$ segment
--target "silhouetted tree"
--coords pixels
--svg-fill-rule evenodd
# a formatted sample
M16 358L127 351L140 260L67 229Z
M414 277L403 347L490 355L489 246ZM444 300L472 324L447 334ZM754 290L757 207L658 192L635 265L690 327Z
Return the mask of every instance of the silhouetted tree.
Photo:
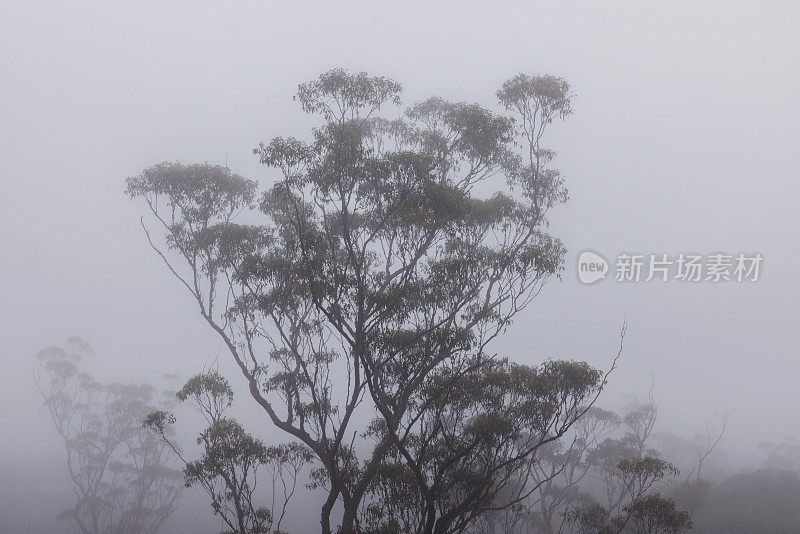
M62 512L59 517L69 520L76 530L84 534L155 534L176 508L181 489L179 472L172 468L173 458L163 443L141 429L141 422L154 407L155 388L148 385L101 384L79 369L80 361L92 352L91 345L77 338L68 338L67 348L49 347L39 352L36 381L54 425L66 447L68 471L76 498L74 506Z
M389 457L410 471L423 502L424 532L444 532L465 519L466 509L492 494L496 466L488 455L521 442L512 460L536 450L547 420L563 431L581 414L571 404L592 396L604 379L591 369L567 363L548 364L539 371L506 368L509 375L543 373L551 378L532 377L530 386L555 399L555 405L534 394L518 427L503 410L523 412L519 406L498 408L508 428L497 427L479 403L463 408L439 398L448 391L490 378L494 355L486 347L539 292L545 281L562 270L564 247L546 232L548 210L568 198L559 172L549 166L556 154L541 144L547 126L571 114L569 85L558 77L517 75L496 93L504 113L434 97L410 107L393 120L379 116L381 109L400 104L401 85L391 79L333 70L299 87L297 97L303 110L323 119L308 141L278 137L254 150L263 164L280 171L280 177L257 198L257 184L217 165L161 163L128 180L127 194L142 199L166 237L163 245L144 226L150 244L197 303L202 318L219 335L248 382L250 393L275 425L312 450L320 464L318 483L328 492L320 514L323 533L331 533L331 513L336 502L343 504L342 534L357 531L359 511ZM382 422L376 441L364 456L365 443L356 444L351 423L358 411L378 414ZM474 463L459 452L474 444ZM428 478L439 461L443 469L434 480ZM464 430L457 443L448 436ZM264 220L250 210L256 203ZM474 479L476 494L465 490Z

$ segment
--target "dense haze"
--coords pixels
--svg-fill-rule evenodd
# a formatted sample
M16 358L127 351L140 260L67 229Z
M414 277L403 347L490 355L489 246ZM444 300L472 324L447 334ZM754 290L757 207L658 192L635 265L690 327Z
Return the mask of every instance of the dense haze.
M536 363L549 356L583 359L600 368L609 366L624 316L629 327L624 354L599 404L616 410L634 390L644 396L654 374L660 429L692 437L715 410L734 409L721 449L732 473L760 462L758 442L799 434L796 383L800 370L797 305L800 300L797 186L800 50L797 34L800 8L791 2L541 2L429 4L424 2L323 4L195 2L181 6L161 2L36 4L6 0L0 8L0 151L2 323L5 340L0 387L0 532L57 532L56 515L70 500L59 443L33 383L34 354L41 348L77 334L93 343L97 355L86 365L103 380L154 381L167 372L187 377L216 359L241 393L244 383L186 295L148 248L139 225L140 205L124 197L124 179L159 161L218 163L265 184L276 177L251 154L258 142L278 135L303 137L311 122L292 99L298 84L336 66L402 81L406 103L434 95L495 107L499 84L517 72L554 74L568 79L575 94L572 117L554 126L546 144L559 152L556 165L565 176L571 202L553 212L551 229L569 248L563 280L551 282L493 348L521 362ZM755 283L619 283L609 279L592 286L582 286L575 274L576 255L587 248L614 259L620 253L762 253L761 279ZM203 497L189 491L165 532L217 533ZM240 393L236 411L254 434L275 436L249 398ZM295 513L288 526L298 532L317 524L314 514Z

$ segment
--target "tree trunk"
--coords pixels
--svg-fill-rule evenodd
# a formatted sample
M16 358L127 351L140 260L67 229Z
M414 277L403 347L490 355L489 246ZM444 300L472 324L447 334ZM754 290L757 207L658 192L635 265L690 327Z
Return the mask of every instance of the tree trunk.
M540 508L543 520L543 525L545 530L545 534L553 534L552 519L552 513L546 508L544 498L541 498L540 503Z
M357 532L356 526L357 512L357 506L351 506L346 506L342 520L341 531L340 529L341 534L356 534Z
M329 493L328 497L321 510L321 520L322 534L332 534L330 519L330 515L338 497L338 492L332 489Z

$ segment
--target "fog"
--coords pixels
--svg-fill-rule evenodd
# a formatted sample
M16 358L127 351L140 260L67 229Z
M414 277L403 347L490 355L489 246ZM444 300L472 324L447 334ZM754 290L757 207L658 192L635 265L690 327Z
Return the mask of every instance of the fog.
M554 74L570 81L573 115L550 129L546 146L555 149L571 200L552 211L550 229L568 248L562 280L552 279L491 348L521 363L535 364L549 357L579 359L605 370L616 353L620 326L628 321L624 352L597 405L620 410L634 393L645 398L651 385L660 412L656 430L689 437L705 431L705 422L715 411L734 410L714 461L720 473L732 474L759 466L765 456L757 444L799 434L796 379L800 374L797 304L800 300L798 182L800 59L800 7L791 2L481 2L318 3L216 2L40 3L5 1L0 9L0 192L3 198L0 275L4 340L0 398L0 533L70 532L68 523L55 519L72 497L64 466L64 452L34 383L35 354L74 335L90 341L96 353L84 363L94 376L107 381L156 382L167 372L186 378L216 362L238 394L233 413L264 440L283 439L246 392L246 384L223 345L196 312L196 305L148 246L139 223L143 205L124 196L125 179L160 161L223 165L264 185L277 177L252 154L259 142L279 136L306 138L313 121L292 98L299 84L337 66L401 81L404 104L435 96L497 108L496 89L518 72ZM589 248L611 261L620 254L761 253L763 261L757 283L616 282L612 277L584 286L577 278L577 254ZM220 532L203 493L192 487L161 532ZM291 532L317 532L319 502L306 492L291 508L285 527ZM188 446L199 428L189 422L178 433Z

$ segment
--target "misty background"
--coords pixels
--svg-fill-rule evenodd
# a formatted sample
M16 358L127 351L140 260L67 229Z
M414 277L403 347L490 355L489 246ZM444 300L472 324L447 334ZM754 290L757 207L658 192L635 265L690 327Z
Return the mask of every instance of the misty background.
M264 184L275 178L251 153L258 142L279 135L304 137L312 121L292 99L298 85L335 66L391 77L403 83L406 104L432 95L494 107L499 84L517 72L554 74L568 79L576 96L573 115L563 124L554 124L548 140L570 191L570 203L552 212L552 230L570 250L561 283L552 281L493 348L521 363L537 363L549 356L581 359L604 369L611 362L624 316L629 326L623 358L599 404L617 409L634 390L645 395L653 374L660 429L692 436L715 410L734 409L721 449L737 469L759 463L758 442L800 434L797 404L800 346L797 335L800 267L798 192L800 53L797 33L800 6L789 2L641 2L385 3L144 2L128 3L36 3L6 0L0 7L0 226L3 345L0 394L0 532L55 532L60 528L54 517L70 500L61 447L33 382L34 354L75 334L93 343L97 354L85 365L102 380L157 382L167 372L186 378L215 360L240 393L234 410L251 432L270 439L270 425L241 389L242 382L215 336L202 322L189 295L173 279L147 245L138 222L142 207L124 196L124 179L159 161L217 163ZM612 260L620 253L761 253L765 260L757 283L602 282L586 287L576 279L575 260L583 249L594 249ZM217 532L203 495L190 490L165 531ZM316 514L288 520L289 531L316 524Z

